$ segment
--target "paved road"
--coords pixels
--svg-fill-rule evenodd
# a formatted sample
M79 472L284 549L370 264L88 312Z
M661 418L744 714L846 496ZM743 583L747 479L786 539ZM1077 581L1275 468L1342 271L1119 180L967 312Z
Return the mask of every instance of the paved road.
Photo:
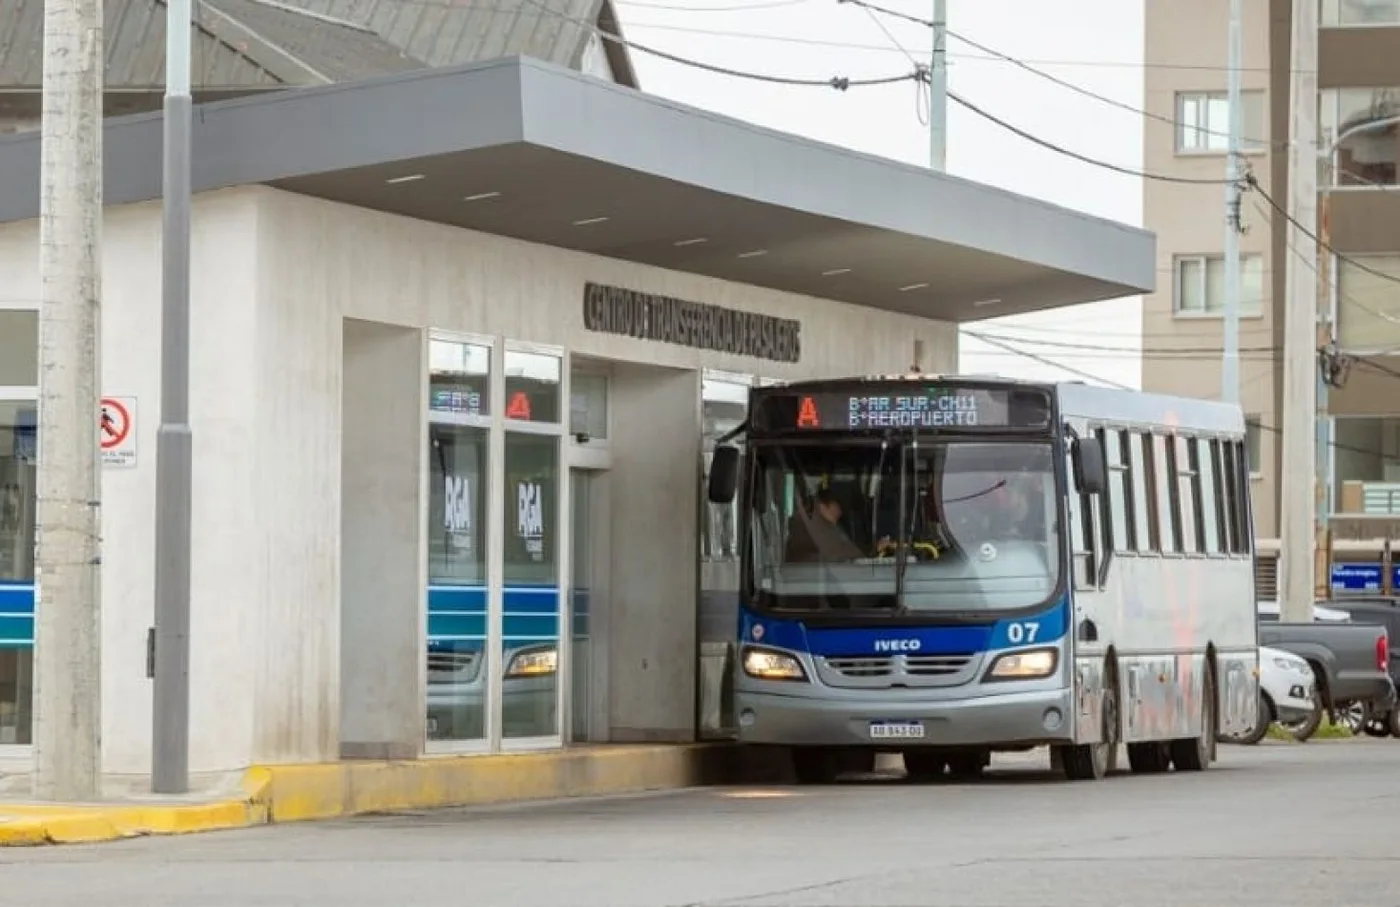
M825 788L741 788L351 820L318 825L282 826L183 838L154 838L96 846L0 851L0 905L131 907L362 907L651 907L679 905L714 907L944 907L1097 907L1107 905L1194 907L1396 905L1400 804L1400 740L1221 748L1222 761L1204 775L1116 776L1098 784L1062 783L1025 758L994 762L995 773L981 782L914 785L886 778Z

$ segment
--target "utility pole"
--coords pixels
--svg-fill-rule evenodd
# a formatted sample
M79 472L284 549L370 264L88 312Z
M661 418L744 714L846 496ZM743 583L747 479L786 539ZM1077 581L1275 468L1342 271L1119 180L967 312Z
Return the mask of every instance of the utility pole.
M1242 0L1229 0L1227 84L1228 123L1226 209L1224 254L1225 280L1225 300L1221 400L1228 403L1238 403L1240 387L1239 368L1239 330L1241 282L1239 240L1241 228L1241 186L1243 178L1240 150L1241 138L1241 99L1240 72L1242 64Z
M99 462L102 169L103 24L100 0L46 0L44 7L41 162L40 267L41 279L36 574L34 797L45 800L88 801L99 798L101 773L100 476Z
M156 511L155 635L153 707L152 790L157 793L182 793L188 790L189 708L192 438L189 413L190 224L191 220L190 162L192 109L190 78L192 0L166 0L166 86L164 102L163 247L161 391L161 420L157 440Z
M1321 600L1329 595L1331 583L1331 544L1329 522L1331 503L1331 423L1329 413L1329 376L1330 357L1334 348L1332 309L1330 186L1323 188L1319 202L1318 263L1315 304L1316 318L1316 414L1314 422L1315 470L1314 557L1314 597Z
M1318 0L1293 0L1291 40L1289 186L1287 206L1292 223L1286 226L1291 253L1286 256L1284 317L1282 413L1280 503L1281 557L1280 566L1280 608L1282 620L1310 621L1315 587L1314 561L1316 490L1301 477L1316 476L1317 350L1317 243L1304 232L1314 230L1317 223L1317 124Z
M933 42L930 75L929 119L930 131L930 169L941 172L946 171L947 125L947 102L948 80L946 45L947 39L947 23L946 0L933 0L933 13L932 22Z

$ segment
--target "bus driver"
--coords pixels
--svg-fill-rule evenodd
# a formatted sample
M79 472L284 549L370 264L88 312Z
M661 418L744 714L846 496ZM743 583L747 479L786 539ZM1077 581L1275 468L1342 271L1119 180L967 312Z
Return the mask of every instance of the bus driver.
M847 562L862 558L864 554L840 525L843 512L842 505L829 488L821 488L815 493L811 511L799 510L793 514L790 524L785 560L789 562Z

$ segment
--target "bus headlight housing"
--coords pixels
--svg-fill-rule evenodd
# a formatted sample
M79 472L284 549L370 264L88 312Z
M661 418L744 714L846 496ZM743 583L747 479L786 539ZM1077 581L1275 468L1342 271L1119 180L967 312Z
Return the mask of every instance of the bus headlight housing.
M806 681L806 675L801 663L793 656L771 649L749 646L744 649L742 655L742 666L745 674L756 679L786 681Z
M1004 653L996 659L987 674L987 679L1000 680L1039 679L1052 675L1058 667L1058 650L1053 648L1045 648Z
M557 670L557 649L552 647L518 651L508 663L504 678L513 679L554 675Z

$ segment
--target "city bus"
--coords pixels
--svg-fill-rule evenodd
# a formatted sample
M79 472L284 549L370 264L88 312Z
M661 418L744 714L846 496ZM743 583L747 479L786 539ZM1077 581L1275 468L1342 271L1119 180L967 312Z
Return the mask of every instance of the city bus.
M1085 385L919 374L811 381L751 389L748 417L714 449L707 494L712 503L739 502L740 580L733 701L739 743L787 748L798 783L824 783L842 773L872 771L877 753L899 754L912 778L979 777L994 753L1048 748L1052 768L1072 780L1098 780L1113 772L1123 749L1132 772L1202 771L1215 760L1217 738L1247 731L1256 719L1258 651L1246 426L1239 406Z

